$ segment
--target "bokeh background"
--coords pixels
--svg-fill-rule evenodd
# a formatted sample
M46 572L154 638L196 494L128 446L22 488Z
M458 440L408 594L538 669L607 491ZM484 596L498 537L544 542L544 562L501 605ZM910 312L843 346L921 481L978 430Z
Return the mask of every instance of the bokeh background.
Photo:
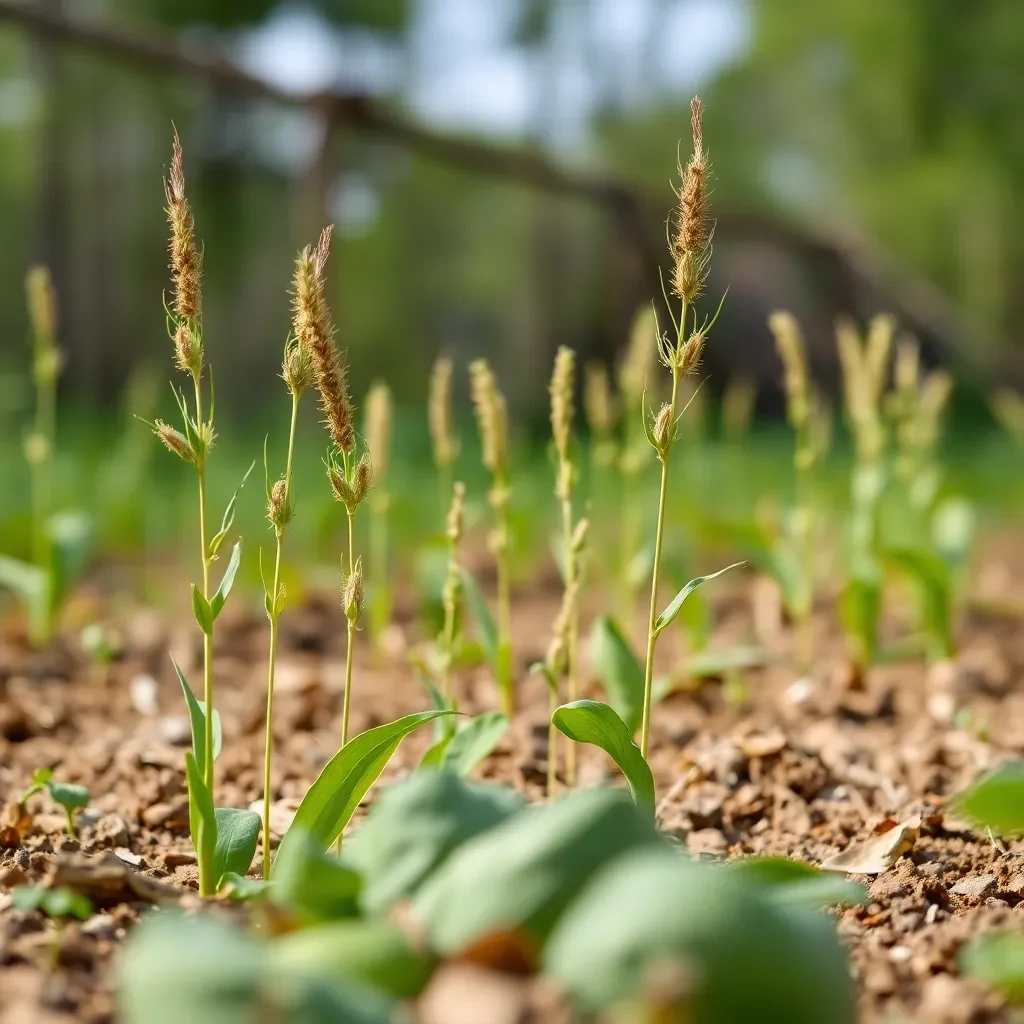
M23 277L32 262L48 264L57 284L66 367L60 390L64 450L94 448L118 470L107 479L96 458L65 465L64 485L137 501L142 479L123 469L147 461L153 444L130 414L171 411L163 382L172 370L160 294L167 284L162 185L174 123L182 135L191 200L205 248L206 344L217 374L218 420L249 463L288 411L276 373L288 325L289 277L294 254L330 220L336 227L329 282L340 344L348 351L355 395L384 376L400 403L399 442L411 463L428 461L423 410L428 369L439 350L454 355L465 405L464 363L477 354L492 358L523 435L542 436L551 356L559 343L610 363L623 346L636 308L657 293L676 159L688 151L688 99L698 91L706 103L705 135L715 166L713 213L718 220L712 294L730 291L706 361L710 397L738 374L758 382L761 410L771 416L780 370L764 321L772 308L789 307L805 324L816 374L827 389L835 383L834 316L892 311L922 342L926 360L955 366L959 400L984 413L983 395L995 383L1024 382L1018 344L1024 261L1024 5L1005 0L490 0L0 0L0 423L7 440L5 510L18 508L21 424L31 399ZM321 450L308 409L310 477Z

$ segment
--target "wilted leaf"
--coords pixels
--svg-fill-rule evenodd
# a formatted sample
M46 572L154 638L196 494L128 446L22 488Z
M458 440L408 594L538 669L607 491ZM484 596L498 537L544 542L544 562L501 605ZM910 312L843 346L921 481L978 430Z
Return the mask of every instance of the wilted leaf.
M822 870L852 874L879 874L888 870L900 856L912 849L917 840L921 824L921 816L913 816L870 840L852 845L842 852L826 860L821 866Z

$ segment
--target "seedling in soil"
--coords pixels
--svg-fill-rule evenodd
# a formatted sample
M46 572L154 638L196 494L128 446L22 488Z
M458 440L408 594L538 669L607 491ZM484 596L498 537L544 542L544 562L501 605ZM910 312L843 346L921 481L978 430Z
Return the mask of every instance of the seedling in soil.
M75 784L63 783L54 781L52 769L38 769L33 773L32 784L20 795L19 805L23 807L27 800L34 795L45 790L50 796L65 811L68 835L72 838L77 838L74 821L74 812L89 805L90 792L87 787Z
M370 632L375 644L379 644L385 629L390 622L393 596L388 567L389 555L388 518L390 502L388 487L393 408L392 392L384 382L377 382L370 389L366 397L365 420L365 437L374 471L374 486L369 497L370 510L369 607Z
M25 456L31 475L31 562L0 555L0 585L10 590L22 605L28 619L30 639L34 645L45 645L52 638L59 610L82 568L91 542L92 529L88 518L77 512L54 513L53 467L56 429L56 387L63 357L56 344L57 312L52 281L45 267L36 267L28 272L26 284L33 351L32 374L35 387L35 419L25 441Z
M561 526L559 541L565 594L562 615L564 622L556 631L563 648L568 701L576 701L579 696L579 670L578 661L581 576L581 559L587 527L585 521L574 522L573 494L579 471L573 460L573 432L575 376L575 353L563 345L558 351L549 388L551 425L556 464L555 495L559 503ZM566 753L566 781L571 787L576 783L577 761L575 748L571 745ZM549 762L554 760L554 752L549 750Z
M275 536L275 553L272 583L268 587L264 579L265 606L270 628L265 736L263 839L263 877L268 878L270 867L270 836L271 768L273 748L273 709L277 650L280 617L285 603L285 589L281 579L284 532L294 513L292 494L292 475L297 419L301 396L313 383L313 365L309 350L298 341L297 324L293 324L293 334L286 340L281 374L291 397L291 413L284 475L271 485L265 450L264 460L267 507L267 516ZM297 259L296 277L305 272L306 263L313 258L307 248ZM299 310L294 319L299 321Z
M511 631L511 595L508 509L511 496L508 469L508 426L506 401L487 362L481 359L470 364L472 395L478 424L484 466L491 473L492 483L488 497L493 513L493 525L489 538L489 546L497 564L497 638L495 650L494 669L501 698L501 712L511 717L515 709L514 681L512 675Z

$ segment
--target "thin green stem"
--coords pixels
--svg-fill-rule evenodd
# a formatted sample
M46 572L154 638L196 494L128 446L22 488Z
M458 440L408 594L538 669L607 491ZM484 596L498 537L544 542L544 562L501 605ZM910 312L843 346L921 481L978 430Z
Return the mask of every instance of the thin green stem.
M37 450L31 451L33 509L33 555L35 564L41 568L47 568L49 561L49 544L47 532L47 522L52 511L52 471L55 436L56 378L49 374L38 374L36 390L37 394L35 432Z
M565 587L571 594L572 605L569 614L566 659L567 691L569 703L579 699L578 662L577 651L578 618L577 559L573 547L573 523L571 495L566 494L561 500L562 525L565 566ZM569 742L566 752L566 782L571 787L576 784L577 770L577 744Z
M667 444L663 453L659 497L649 615L644 687L644 696L640 752L646 760L649 747L652 693L653 666L656 637L655 626L658 604L658 588L663 540L669 464L671 444ZM679 369L674 367L672 373L672 387L669 417L669 429L674 431L679 380ZM685 323L685 309L681 323Z
M546 795L548 800L553 799L556 794L557 776L557 742L558 730L554 723L554 714L558 707L558 695L555 689L549 687L549 713L547 765L547 791ZM568 749L572 751L575 745L570 742Z
M509 557L509 537L508 512L509 490L507 480L503 474L494 476L492 501L495 517L495 532L498 542L495 550L497 578L498 643L496 676L500 694L502 712L511 718L514 713L515 701L513 682L511 647L511 587Z
M212 800L214 791L214 686L212 670L213 640L212 633L203 633L204 683L204 747L205 751L204 770L204 782ZM210 564L207 537L207 501L205 467L205 454L204 450L197 466L198 478L200 534L202 569L202 594L205 599L209 600L209 572ZM208 875L213 865L204 863L205 858L200 857L200 894L204 896L213 895L216 882ZM202 430L203 416L200 377L194 374L197 430Z
M343 697L342 747L348 742L353 662L353 648L355 625L354 620L348 619L347 635L344 698ZM355 564L354 555L354 515L351 511L347 513L348 529L348 570L349 574L353 573Z
M265 728L265 741L263 831L263 878L269 878L271 860L270 854L271 770L273 741L272 734L273 708L277 646L278 642L280 610L278 606L282 560L283 527L275 527L276 549L273 582L269 603L270 609L270 642L268 660L268 677ZM293 457L299 399L298 395L293 394L285 477L284 505L289 508Z

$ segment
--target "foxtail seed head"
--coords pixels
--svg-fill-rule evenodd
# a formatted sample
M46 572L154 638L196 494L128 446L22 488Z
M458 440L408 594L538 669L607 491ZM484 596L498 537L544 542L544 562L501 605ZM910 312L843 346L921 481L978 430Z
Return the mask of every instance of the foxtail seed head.
M658 329L656 316L653 307L648 303L639 308L633 320L626 352L618 371L618 383L625 405L632 410L639 401L656 364L658 348Z
M654 446L659 458L663 461L675 437L675 424L673 420L673 410L671 404L666 402L662 406L655 418L651 430Z
M810 381L804 344L798 323L790 313L778 310L769 317L769 327L775 338L776 348L782 362L784 371L784 384L790 421L797 429L805 426L810 413Z
M364 589L362 575L361 560L357 559L353 571L345 578L343 593L343 609L346 617L351 624L356 624L360 618L364 602Z
M382 481L387 478L392 421L393 405L391 391L384 382L375 382L367 393L365 412L365 438L376 476Z
M577 523L573 531L570 544L570 549L575 556L579 556L585 550L589 529L589 520L586 518L582 518Z
M702 103L696 96L691 102L691 123L693 149L685 169L681 171L682 181L678 194L679 203L676 218L676 232L672 242L672 252L676 262L673 284L675 294L691 304L700 294L707 275L711 233L707 208L710 165L702 143Z
M483 463L495 476L504 476L507 468L507 412L505 400L499 389L492 370L485 360L479 359L470 364L471 391L481 440Z
M57 321L56 301L52 279L48 270L41 265L28 270L25 283L34 354L33 371L37 383L53 382L60 372L61 356L55 344Z
M293 333L309 355L326 427L334 445L341 452L350 453L356 447L352 407L348 392L347 371L334 339L334 329L324 291L324 272L330 247L331 229L329 224L322 232L316 246L303 249L296 261L294 278L293 315Z
M293 511L289 497L286 479L282 477L275 482L269 494L267 515L270 522L275 529L279 531L291 520Z
M202 310L201 302L202 254L196 243L193 216L185 192L182 150L178 134L175 129L172 147L172 159L169 173L164 183L166 203L166 212L170 229L169 250L169 262L174 288L174 313L179 321L200 321ZM190 367L182 365L180 358L179 365L183 370L190 371Z
M435 465L440 470L446 470L452 465L457 455L458 448L454 433L452 421L452 401L451 397L453 366L451 358L441 354L435 361L430 375L428 405L428 423L432 442Z
M352 514L365 499L372 481L372 466L369 454L364 453L350 472L346 472L344 465L332 458L327 462L327 475L336 499L344 504L348 513Z
M453 487L453 495L446 522L446 537L452 545L457 545L462 538L464 526L464 505L465 487L462 482L456 482Z
M610 434L614 426L615 416L614 402L607 368L603 363L591 362L586 365L585 371L583 399L585 414L588 426L593 433L598 436Z
M574 411L573 399L575 372L575 353L567 347L561 346L557 352L552 376L549 387L552 434L556 451L561 462L568 462Z
M167 449L192 465L198 466L199 462L198 457L185 435L159 418L153 425L157 436Z
M295 336L289 336L285 346L282 364L281 376L293 397L297 399L301 397L302 393L314 384L315 378L314 369L311 354L308 348L300 343Z

